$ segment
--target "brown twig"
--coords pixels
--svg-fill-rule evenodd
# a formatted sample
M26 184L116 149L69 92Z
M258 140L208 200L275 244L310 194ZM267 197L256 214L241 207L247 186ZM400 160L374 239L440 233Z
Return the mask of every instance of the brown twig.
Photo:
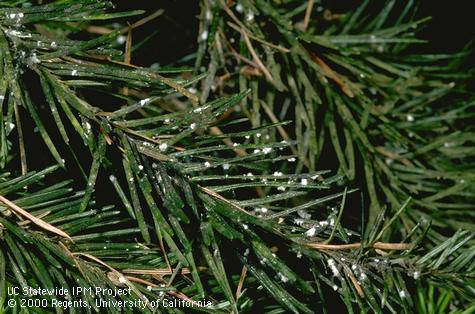
M312 52L308 50L306 50L311 59L320 67L326 76L333 80L348 97L353 98L354 94L345 81L341 78L339 74L338 74L320 58Z
M160 9L153 13L148 16L147 16L136 22L130 26L133 29L138 27L158 17L163 14L164 10ZM102 35L108 34L114 31L110 29L105 27L92 25L87 27L86 30L90 33ZM120 34L125 34L129 30L129 26L126 26L119 31Z
M361 286L350 269L345 265L343 265L344 268L346 273L350 279L360 297L364 297L364 292Z
M273 44L266 41L260 38L255 36L245 28L239 28L239 26L231 22L227 22L228 25L232 28L239 32L246 32L246 33L249 37L250 38L263 44L272 48L280 51L285 53L289 53L290 51L290 49Z
M361 243L343 244L335 244L313 243L306 243L305 245L311 248L319 250L342 250L357 249L363 246ZM376 242L368 246L375 249L384 250L405 250L413 248L413 245L409 243L390 243Z
M58 235L66 238L72 241L71 237L68 234L61 230L42 220L37 217L34 216L25 210L21 208L6 198L4 196L0 195L0 202L4 204L18 214L26 218L38 226L50 232L54 233Z
M132 44L132 29L129 25L129 31L128 31L126 43L125 47L124 60L125 63L130 65L131 63Z
M201 190L207 194L219 199L235 208L251 216L253 216L252 214L247 211L243 208L230 201L216 192L210 189L205 187L199 186Z
M373 248L377 249L386 250L406 250L411 249L415 246L413 244L407 243L389 243L377 242L373 244Z
M132 276L125 276L125 278L131 282L135 282L138 283L155 288L156 287L158 287L159 286L151 282L141 278L139 278Z
M242 288L247 274L247 267L243 265L240 278L236 291L236 300L239 299L240 296L242 292Z
M127 40L126 41L124 57L124 63L129 65L131 64L132 52L132 29L130 25L128 28ZM128 96L129 94L129 88L126 86L124 86L122 90L123 95Z
M136 22L131 25L131 29L134 29L147 23L158 17L163 14L164 10L162 9L160 9L156 11L148 16L147 16ZM121 33L125 33L128 31L129 27L125 27L120 30Z
M229 41L226 37L222 31L219 31L220 35L225 41L225 43L227 48L230 52L236 59L237 62L242 61L250 66L254 68L257 68L257 64L253 61L241 55L237 52Z
M159 269L122 269L123 273L133 274L148 275L169 275L173 274L173 270L169 268L161 268ZM190 274L191 270L188 268L183 268L179 271L181 275ZM198 271L205 271L209 268L203 267L197 267Z
M313 0L308 0L307 6L304 19L303 26L303 30L304 32L307 28L310 20L311 15L314 5L315 1Z
M172 271L172 268L168 258L167 252L165 248L165 247L161 233L160 229L158 233L159 235L159 245L164 257L166 263L168 267L169 271Z
M44 217L48 216L51 212L52 211L46 211L36 216L36 218L41 219ZM23 226L25 226L31 223L31 221L29 220L25 220L18 222L18 225Z
M249 37L244 30L241 32L250 53L254 59L254 60L264 75L273 85L277 86L277 84L269 71L265 66L254 49L250 40Z
M246 156L247 154L245 150L237 148L234 148L234 143L231 139L227 138L223 138L222 141L224 143L228 146L233 147L234 152L239 156ZM221 136L225 134L217 127L211 127L210 129L210 133L214 135Z
M60 242L59 243L59 244L69 257L73 260L76 267L84 278L89 278L89 277L85 271L84 271L79 262L79 261L69 249L64 243Z

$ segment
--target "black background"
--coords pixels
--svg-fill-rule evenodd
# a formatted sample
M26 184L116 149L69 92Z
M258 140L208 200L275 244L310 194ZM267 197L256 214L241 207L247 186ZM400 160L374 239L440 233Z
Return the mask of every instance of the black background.
M153 44L147 45L147 49L143 49L135 55L135 62L143 65L159 61L162 64L167 64L193 51L197 36L199 7L199 1L186 0L178 1L167 0L163 1L138 0L134 1L115 1L118 10L142 9L151 13L159 9L165 9L163 16L133 32L136 36L141 37L158 29L158 35L152 40ZM432 17L431 21L425 25L419 33L420 37L429 41L430 43L418 46L421 52L437 52L444 53L460 51L469 41L474 40L475 30L475 20L473 12L473 1L469 0L435 1L431 0L421 0L416 15L420 18L428 16ZM323 1L323 6L333 8L336 13L356 8L360 1L330 1ZM385 1L374 1L380 3ZM140 18L131 18L135 20Z

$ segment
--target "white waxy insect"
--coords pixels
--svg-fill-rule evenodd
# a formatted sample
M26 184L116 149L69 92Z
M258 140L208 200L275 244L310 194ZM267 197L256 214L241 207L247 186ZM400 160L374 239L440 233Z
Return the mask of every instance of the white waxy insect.
M209 31L205 30L201 33L200 38L203 42L204 41L207 40L208 36L208 32Z
M250 11L246 14L245 18L247 22L251 22L254 21L254 13L251 11Z
M150 98L148 98L140 100L140 106L145 106L150 100Z
M124 44L126 42L127 38L126 36L120 35L122 36L118 36L116 40L116 42L120 45Z
M124 284L125 283L127 282L126 278L122 275L120 275L118 279L120 283Z
M30 63L37 64L41 62L37 56L36 53L34 53L30 56L29 60L32 62Z
M289 279L281 273L278 273L278 275L281 281L285 283L285 281L286 283Z
M315 235L316 233L316 229L317 228L313 227L309 229L305 232L305 235L311 237Z

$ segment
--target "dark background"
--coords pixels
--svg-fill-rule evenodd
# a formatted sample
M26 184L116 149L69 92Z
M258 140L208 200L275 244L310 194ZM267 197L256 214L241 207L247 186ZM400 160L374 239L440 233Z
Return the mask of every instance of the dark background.
M169 0L161 1L138 0L134 1L115 1L118 10L142 9L151 13L159 9L165 9L164 15L134 31L134 35L139 38L147 35L154 31L158 31L156 36L145 49L141 49L134 56L134 61L139 64L149 64L158 61L162 64L167 64L194 51L197 35L199 7L199 1L180 0L175 1ZM475 22L472 9L474 1L468 0L461 0L443 1L421 0L417 14L419 18L430 16L434 18L426 24L419 33L420 38L426 39L431 43L418 46L421 52L436 52L443 53L460 51L469 41L475 38ZM356 8L361 1L350 0L346 1L327 0L322 2L324 7L329 6L336 13ZM136 17L131 20L136 20L141 17Z

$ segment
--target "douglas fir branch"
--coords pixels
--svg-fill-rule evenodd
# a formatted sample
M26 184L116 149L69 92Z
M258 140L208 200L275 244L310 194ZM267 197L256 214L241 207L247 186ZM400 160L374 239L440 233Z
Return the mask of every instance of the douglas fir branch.
M461 2L443 6L429 1L217 0L182 1L0 0L0 313L454 313L463 314L475 312L475 219L475 119L473 35L466 26L457 28L468 9Z

